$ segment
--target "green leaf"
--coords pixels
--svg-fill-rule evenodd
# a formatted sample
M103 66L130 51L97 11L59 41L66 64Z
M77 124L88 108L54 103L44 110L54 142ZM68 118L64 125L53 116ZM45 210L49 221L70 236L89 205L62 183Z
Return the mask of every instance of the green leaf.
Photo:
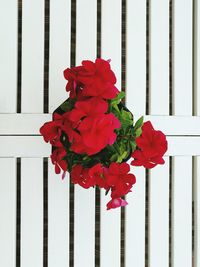
M117 162L117 163L121 163L123 160L124 159L128 156L128 152L126 151L125 151L120 155L118 155Z
M142 131L141 127L140 129L139 127L135 132L135 136L138 137L141 135Z
M129 142L132 152L136 149L136 145L135 141L129 141Z
M139 118L135 124L134 128L135 132L137 129L142 127L144 118L143 116Z
M125 97L125 93L122 91L115 97L117 98L112 99L111 102L111 106L113 106L119 104L120 100L124 98Z

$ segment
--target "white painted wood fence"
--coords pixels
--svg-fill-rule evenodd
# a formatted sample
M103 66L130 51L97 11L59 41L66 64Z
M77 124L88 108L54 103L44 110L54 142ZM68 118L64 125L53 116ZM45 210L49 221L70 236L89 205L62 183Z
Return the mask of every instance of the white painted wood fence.
M124 1L114 0L54 0L50 0L49 38L45 36L44 17L49 1L31 0L16 1L12 0L0 1L0 177L0 267L65 267L92 267L96 266L107 267L200 267L200 87L200 4L198 0L128 0ZM135 115L146 114L146 119L150 118L156 128L162 129L168 135L169 147L165 165L154 169L146 174L143 168L132 168L137 178L137 183L132 193L127 196L129 206L122 212L125 217L121 220L121 209L107 212L105 208L106 198L102 193L101 198L100 217L95 209L95 190L84 190L75 186L74 201L74 223L70 226L70 187L68 177L63 181L55 175L52 165L48 164L48 190L44 190L44 170L47 166L44 161L50 154L50 146L44 143L38 132L39 127L46 121L50 120L52 111L67 98L62 72L72 61L73 54L71 48L75 45L75 63L79 64L84 59L95 59L97 55L97 34L100 38L101 58L112 59L112 66L118 78L118 88L121 88L122 58L126 77L127 106ZM48 82L49 110L44 115L44 65L48 68ZM100 218L100 241L95 238L96 218ZM49 47L49 61L45 63L45 39ZM71 247L69 230L73 232L74 241ZM44 204L44 195L48 196L48 203ZM22 6L22 22L18 20L21 15ZM44 214L48 223L48 228L45 223ZM100 22L97 28L97 17ZM72 34L76 27L76 35ZM99 251L94 250L99 246ZM126 27L122 28L124 22Z

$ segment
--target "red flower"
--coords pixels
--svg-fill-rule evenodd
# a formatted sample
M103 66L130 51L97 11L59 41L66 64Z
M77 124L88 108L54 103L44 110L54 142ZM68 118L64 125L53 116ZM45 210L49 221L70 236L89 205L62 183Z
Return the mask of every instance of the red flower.
M40 132L43 137L45 141L45 142L49 142L54 146L59 147L63 146L62 145L60 141L61 131L61 126L62 122L58 120L57 121L53 121L47 122L40 128Z
M111 69L110 66L109 62L99 58L97 58L94 64L93 62L88 60L82 61L82 65L84 66L84 72L80 72L78 76L79 81L84 84L84 86L83 95L88 96L100 96L103 98L108 99L112 99L116 97L116 96L119 92L115 86L113 85L116 83L116 79L115 75Z
M77 101L75 105L75 108L70 111L69 118L71 121L76 122L80 120L82 118L86 116L88 116L92 117L100 114L104 114L108 109L108 103L102 99L98 97L93 97L83 101Z
M78 95L82 97L85 96L98 96L107 99L111 99L115 98L119 91L114 85L116 83L116 79L115 75L111 69L109 62L99 58L94 62L88 60L82 61L82 66L75 67L70 69L69 68L64 71L64 76L68 81L66 88L67 91L70 91L70 98L74 98Z
M133 185L136 181L136 179L134 175L129 173L130 169L130 168L129 164L125 163L118 163L112 162L109 167L108 170L108 172L106 176L106 181L107 183L112 189L111 197L115 199L116 198L118 198L128 193L131 189Z
M95 180L95 184L99 186L101 188L103 188L107 190L109 189L108 183L107 185L105 174L106 168L104 167L99 163L95 165L89 169L89 173L90 177L91 177Z
M120 207L125 206L128 204L127 201L121 198L114 198L116 199L111 199L107 204L107 210L116 208Z
M95 154L102 150L106 145L111 145L115 142L116 138L116 133L114 133L114 129L120 128L120 121L114 116L115 115L111 113L109 114L104 114L94 117L86 117L80 124L78 128L78 129L80 133L80 140L79 140L85 147L85 152L89 155ZM72 149L77 153L78 153L79 147L78 143L74 143Z
M72 98L76 97L76 96L78 92L79 87L81 87L81 84L78 82L77 77L80 71L83 71L84 68L81 66L77 66L79 67L68 68L63 72L65 79L69 81L68 82L66 86L66 91L71 93L70 94L69 97Z
M78 184L84 188L86 189L91 187L95 185L95 178L90 176L89 173L89 168L82 168L84 167L80 164L76 164L72 169L71 174L72 181L74 184Z
M133 159L135 160L131 162L132 165L137 166L143 166L146 168L152 168L156 166L158 164L164 164L163 156L167 150L167 145L166 136L160 131L155 131L150 121L146 121L142 127L142 133L140 137L136 138L136 142L139 149L140 150L135 150L132 154Z
M67 170L67 164L66 160L62 159L66 156L66 152L64 148L56 148L53 152L51 156L51 160L52 162L55 166L55 173L58 174L59 174L61 170L61 168L64 172L62 177L64 178L65 173Z

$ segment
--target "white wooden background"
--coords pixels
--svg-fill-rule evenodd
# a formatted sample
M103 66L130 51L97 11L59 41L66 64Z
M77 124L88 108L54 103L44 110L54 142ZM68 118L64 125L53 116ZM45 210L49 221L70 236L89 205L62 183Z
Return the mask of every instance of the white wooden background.
M155 127L164 131L168 135L169 148L166 158L166 165L157 167L148 173L148 202L144 168L132 168L133 173L137 176L137 183L133 190L127 197L129 204L125 210L125 231L123 251L124 261L121 254L121 218L120 209L107 212L104 208L108 198L101 194L100 223L100 267L200 267L200 91L200 5L197 0L147 0L101 0L101 33L101 57L107 59L112 59L111 63L118 79L117 87L121 89L122 55L122 3L126 3L126 98L127 106L137 117L141 114L146 114L146 119L151 119ZM43 114L44 84L44 36L45 6L49 1L33 0L22 0L22 11L21 98L21 113L17 113L17 102L19 59L18 2L13 0L0 1L0 123L0 267L47 267L47 262L43 263L44 200L43 179L43 158L50 156L50 146L44 143L38 131L39 127L46 121L50 120L52 111L67 98L62 71L69 66L72 59L71 41L71 8L75 1L63 0L50 0L49 41L49 114ZM85 190L75 186L74 209L74 253L70 255L69 234L69 222L70 214L69 193L70 189L68 177L63 181L55 175L52 165L48 163L48 267L95 267L95 261L95 190ZM76 65L84 59L95 59L97 54L97 0L76 0ZM16 256L18 243L16 239L17 158L21 158L20 215L20 255ZM70 257L74 258L74 265L69 263ZM148 109L146 109L147 93L148 92Z

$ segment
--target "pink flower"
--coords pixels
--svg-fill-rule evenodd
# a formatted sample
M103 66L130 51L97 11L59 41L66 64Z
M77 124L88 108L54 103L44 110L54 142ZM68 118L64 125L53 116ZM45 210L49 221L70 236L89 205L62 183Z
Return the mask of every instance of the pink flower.
M116 208L124 206L125 206L129 203L127 201L121 198L114 198L116 199L111 199L107 204L107 210Z

